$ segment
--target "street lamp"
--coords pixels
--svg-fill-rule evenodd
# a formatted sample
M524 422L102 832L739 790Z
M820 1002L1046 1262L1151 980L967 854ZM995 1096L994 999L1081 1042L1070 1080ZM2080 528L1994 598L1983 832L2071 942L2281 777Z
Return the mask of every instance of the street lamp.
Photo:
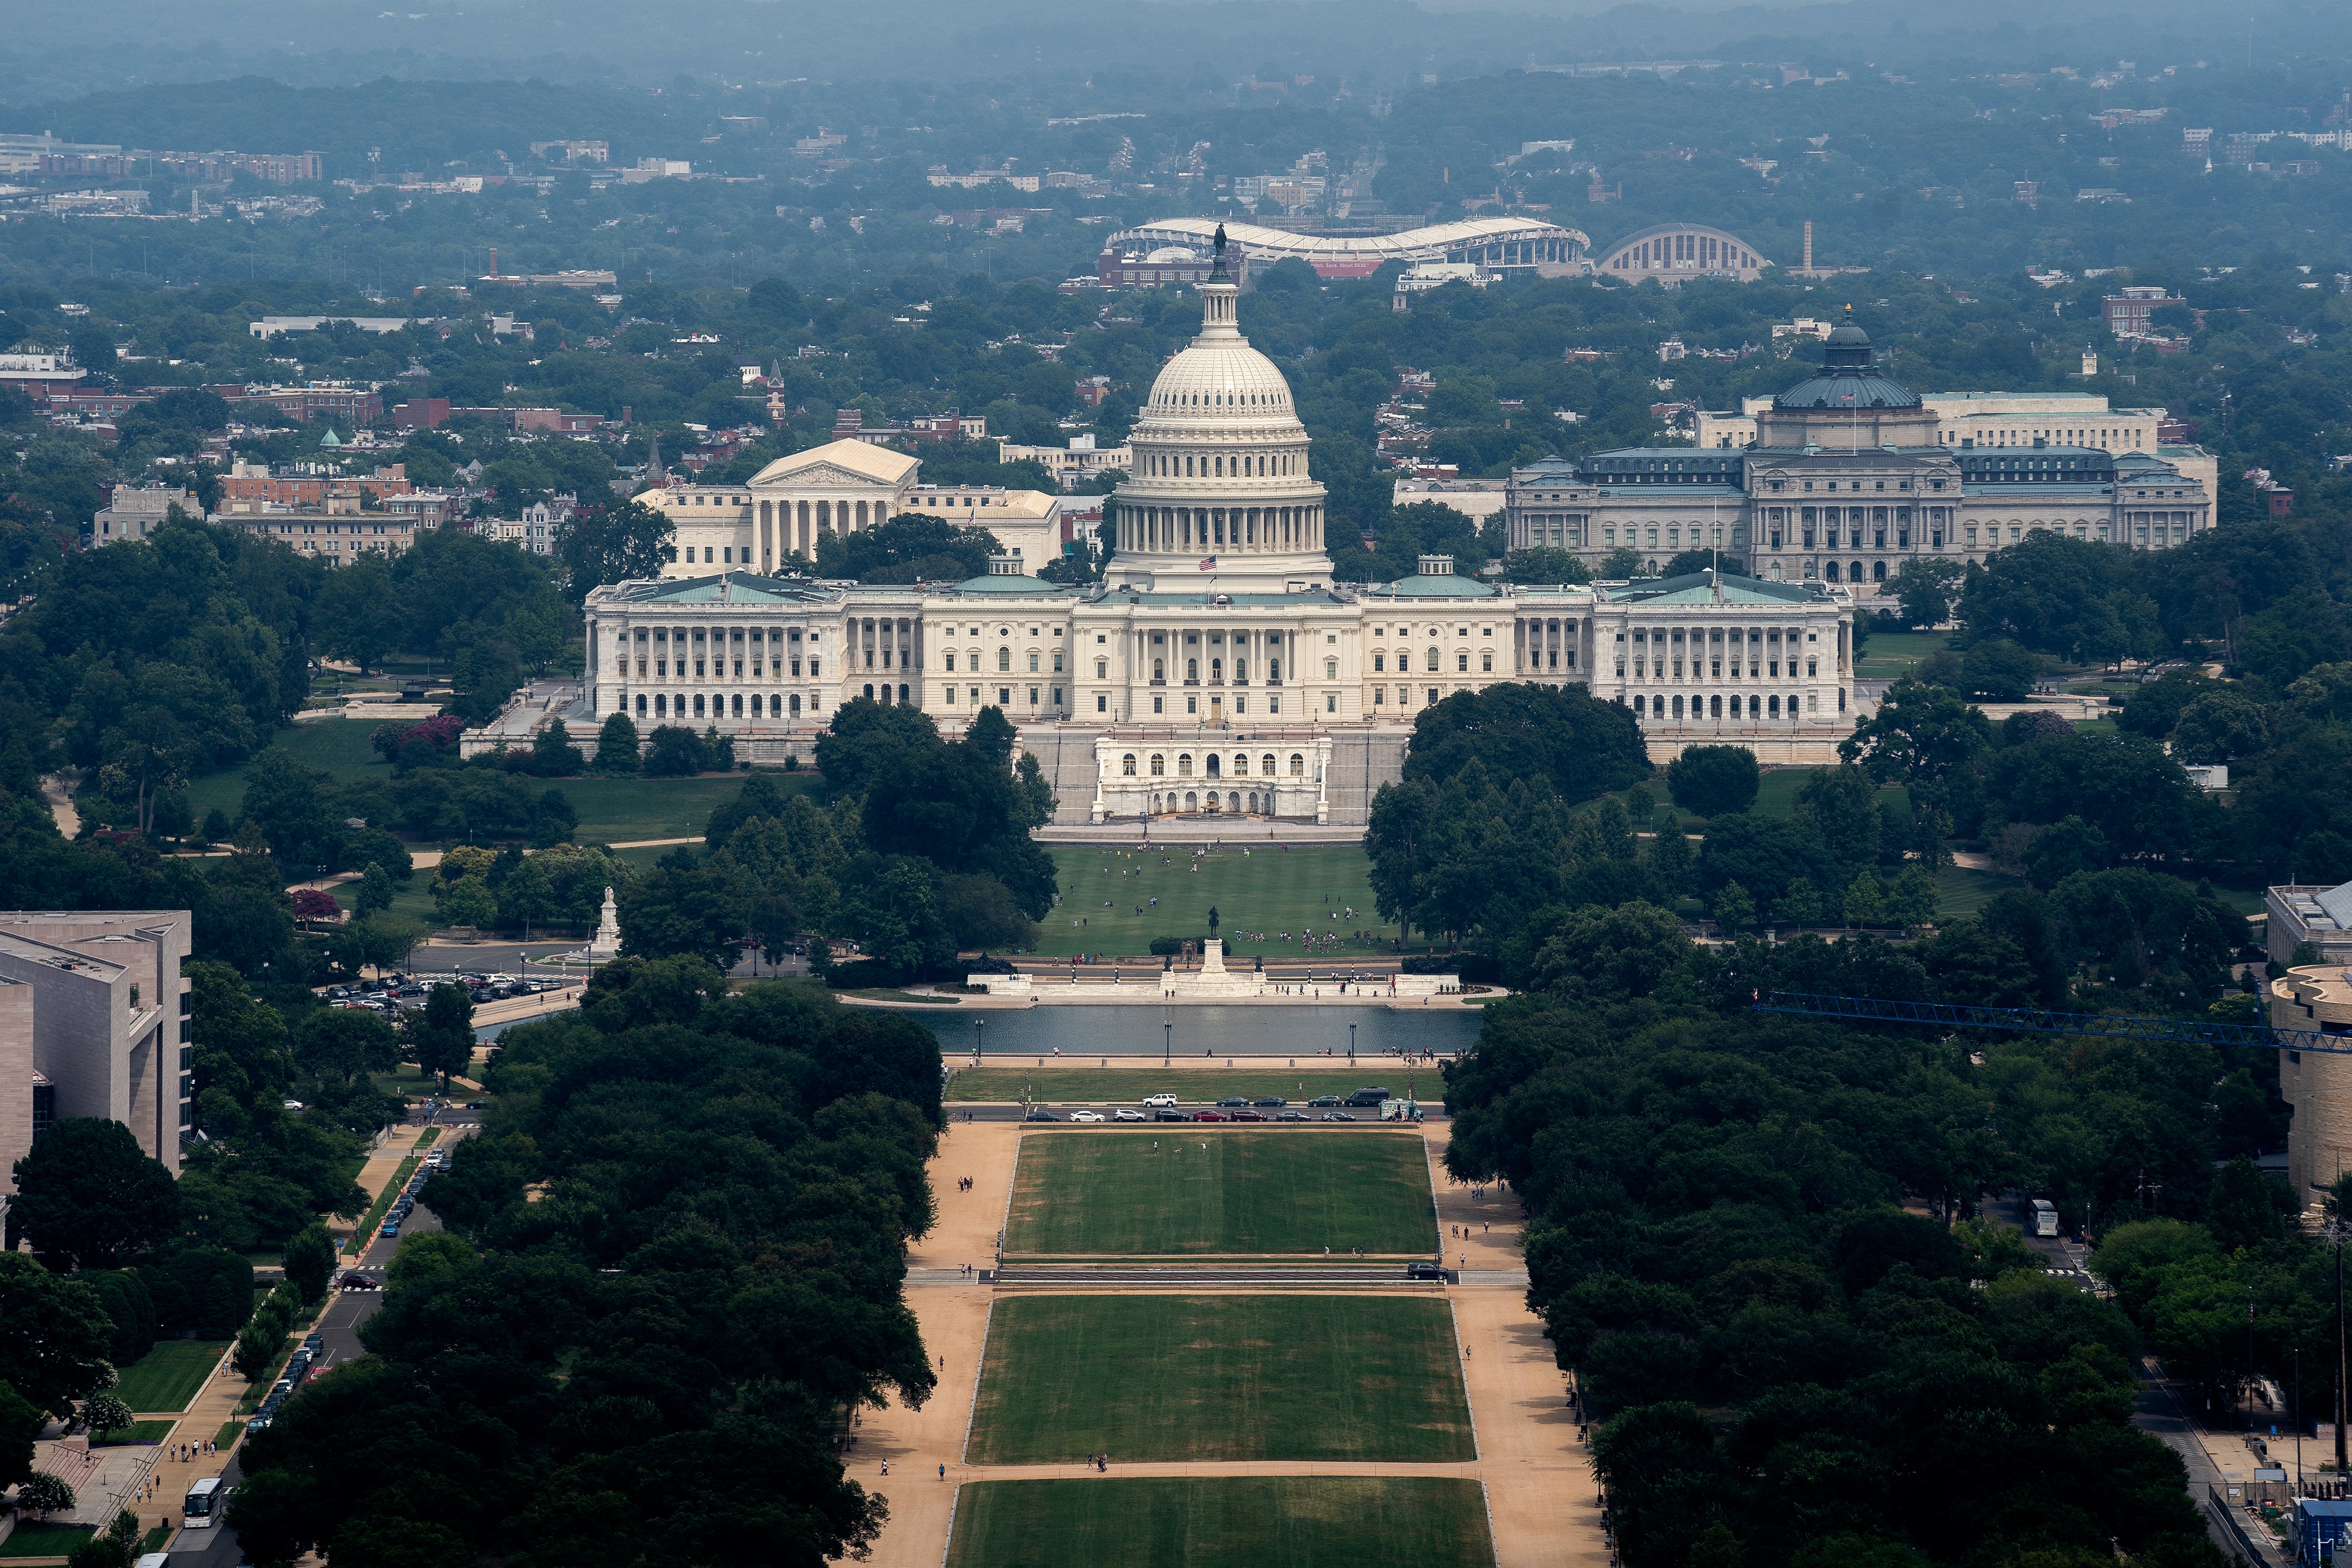
M1357 1024L1351 1020L1349 1026L1349 1059L1350 1065L1354 1065L1355 1052L1355 1041Z
M975 1018L974 1022L975 1036L974 1051L974 1061L977 1066L983 1053L984 1028L984 1019Z
M2346 1371L2347 1367L2344 1271L2343 1256L2346 1240L2352 1238L2352 1230L2340 1215L2331 1214L2322 1225L2322 1237L2334 1249L2336 1264L2336 1333L2337 1359L2335 1401L2335 1433L2336 1464L2339 1476L2352 1469L2347 1463Z
M1172 1048L1172 1023L1167 1010L1163 1008L1163 1069L1171 1066Z

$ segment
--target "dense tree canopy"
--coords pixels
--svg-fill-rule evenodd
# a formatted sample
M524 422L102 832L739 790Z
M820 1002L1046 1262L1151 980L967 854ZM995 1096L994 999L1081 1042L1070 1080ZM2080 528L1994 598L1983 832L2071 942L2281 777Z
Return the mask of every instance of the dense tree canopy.
M817 1563L870 1542L887 1511L845 1476L826 1436L847 1406L928 1397L936 1375L901 1294L904 1239L928 1228L933 1209L923 1170L940 1121L937 1046L926 1030L893 1016L845 1011L801 984L766 983L735 995L695 959L623 960L600 970L579 1013L509 1030L487 1073L500 1107L435 1185L435 1205L451 1232L405 1242L365 1339L373 1354L319 1379L250 1448L232 1521L256 1563L285 1563L310 1548L362 1559L425 1550L437 1560L488 1552L548 1565L615 1554L669 1564ZM420 1484L444 1499L425 1517L413 1506Z

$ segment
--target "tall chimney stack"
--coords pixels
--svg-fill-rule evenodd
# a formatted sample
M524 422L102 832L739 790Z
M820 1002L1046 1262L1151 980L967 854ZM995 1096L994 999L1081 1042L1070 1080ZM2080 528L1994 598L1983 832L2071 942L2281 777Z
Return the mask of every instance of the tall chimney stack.
M496 279L499 276L498 253L496 247L490 247L489 252L489 277ZM1808 261L1807 265L1810 266L1810 224L1808 224L1807 234Z
M1813 267L1812 225L1811 220L1805 220L1803 226L1803 267L1809 275ZM495 264L492 270L495 274Z

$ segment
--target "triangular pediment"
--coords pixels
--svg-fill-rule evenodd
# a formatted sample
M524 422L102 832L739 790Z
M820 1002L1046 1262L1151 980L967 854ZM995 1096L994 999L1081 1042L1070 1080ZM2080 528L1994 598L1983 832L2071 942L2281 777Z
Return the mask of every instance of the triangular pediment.
M780 475L763 475L751 482L753 489L786 487L898 488L890 481L854 472L828 464L815 464Z

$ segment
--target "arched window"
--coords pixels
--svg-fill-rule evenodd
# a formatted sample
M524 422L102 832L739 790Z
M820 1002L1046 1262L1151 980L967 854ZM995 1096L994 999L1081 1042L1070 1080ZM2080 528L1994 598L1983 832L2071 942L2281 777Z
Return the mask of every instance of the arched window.
M1165 676L1164 660L1154 658L1152 665L1152 679L1156 682L1164 682Z
M1138 759L1135 754L1125 754L1122 760L1122 775L1129 777L1136 776L1138 772Z
M1206 776L1213 779L1221 776L1221 758L1216 754L1208 754L1204 759Z
M1672 710L1673 717L1678 722L1683 716L1684 700L1682 696L1678 695L1672 698Z
M1710 716L1718 718L1722 716L1722 697L1718 695L1712 696L1709 700Z
M1840 569L1838 563L1833 560L1827 563L1824 568L1824 577L1826 580L1833 582L1840 580Z
M1192 757L1189 754L1180 754L1177 759L1177 771L1180 776L1190 777L1192 771Z
M641 694L635 697L635 713L640 716L645 716L647 712L647 700L645 695Z
M1263 774L1270 778L1276 773L1276 757L1272 754L1264 754L1260 760L1260 769Z
M1440 666L1440 654L1438 649L1433 647L1426 651L1426 668L1428 673L1436 673Z
M1780 697L1776 695L1769 699L1768 710L1769 716L1776 718L1780 716Z
M1886 580L1886 570L1885 561L1877 561L1873 564L1873 581L1883 582Z
M693 698L695 716L705 716L705 708L704 695L698 692Z
M792 716L796 717L800 714L802 698L797 693L790 696L790 712Z
M1289 775L1294 778L1303 778L1305 773L1303 755L1293 753L1289 758Z
M1199 662L1197 658L1187 658L1186 663L1186 681L1191 682L1197 681L1199 674Z
M1184 809L1188 811L1193 811L1198 810L1198 797L1196 793L1187 792L1184 797Z
M743 698L741 695L738 694L732 697L731 709L731 716L738 717L743 716Z
M997 656L997 669L1001 672L1010 672L1012 668L1011 662L1011 653L1009 648L1000 647Z
M1164 756L1160 754L1152 754L1150 758L1150 772L1151 776L1158 777L1163 776L1165 772Z

